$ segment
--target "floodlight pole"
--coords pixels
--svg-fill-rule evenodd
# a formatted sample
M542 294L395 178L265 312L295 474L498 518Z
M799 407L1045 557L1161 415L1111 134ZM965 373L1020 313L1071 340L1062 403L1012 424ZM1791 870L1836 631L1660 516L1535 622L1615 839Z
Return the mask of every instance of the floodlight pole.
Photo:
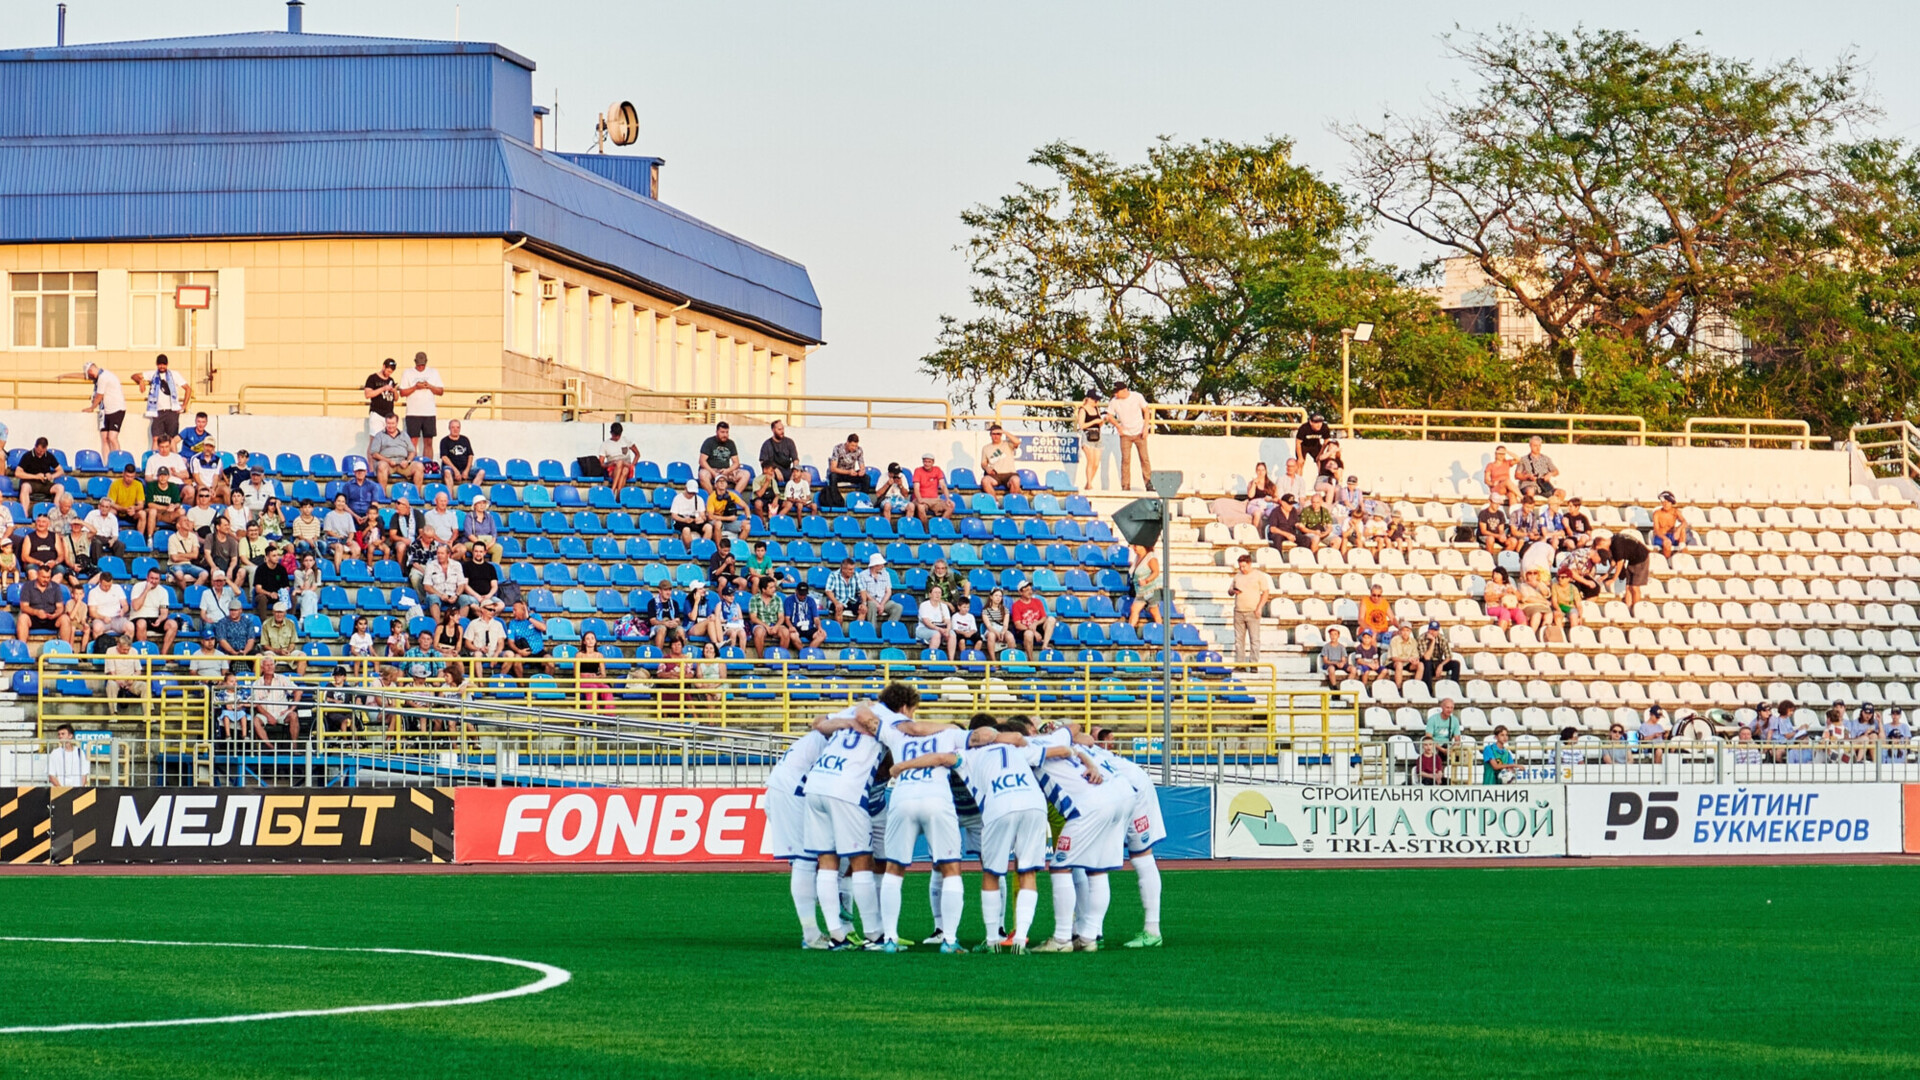
M1344 437L1352 438L1350 394L1350 347L1355 332L1353 328L1343 327L1341 331L1342 395L1342 420L1341 427Z
M1171 506L1167 495L1156 492L1159 498L1161 522L1160 614L1163 697L1163 740L1161 778L1161 786L1172 786L1171 760L1173 736L1173 687L1171 639L1172 592L1170 578L1171 540Z

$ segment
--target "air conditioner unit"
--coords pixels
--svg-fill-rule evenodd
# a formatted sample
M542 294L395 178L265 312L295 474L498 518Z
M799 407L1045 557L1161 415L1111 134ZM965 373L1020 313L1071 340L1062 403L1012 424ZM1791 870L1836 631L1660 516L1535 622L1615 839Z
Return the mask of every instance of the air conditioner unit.
M561 287L557 280L549 279L541 280L540 294L543 301L559 300Z

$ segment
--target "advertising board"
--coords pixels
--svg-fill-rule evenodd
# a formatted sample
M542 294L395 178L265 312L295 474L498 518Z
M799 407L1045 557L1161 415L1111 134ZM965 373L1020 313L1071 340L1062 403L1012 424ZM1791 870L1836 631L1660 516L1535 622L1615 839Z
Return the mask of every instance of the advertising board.
M56 863L449 861L452 853L453 806L449 788L326 789L322 788L75 788L53 789L51 796L51 861Z
M1215 804L1214 856L1221 858L1324 859L1536 857L1565 855L1566 806L1561 786L1423 786L1383 787L1294 784L1220 787Z
M456 790L454 805L455 859L460 862L667 862L764 861L772 857L762 804L762 788L621 789L615 788L533 790L525 789L463 788Z
M1569 785L1567 797L1569 854L1581 856L1882 853L1902 850L1902 796L1897 784L1855 784L1770 784L1750 786L1669 785L1643 786L1596 784Z

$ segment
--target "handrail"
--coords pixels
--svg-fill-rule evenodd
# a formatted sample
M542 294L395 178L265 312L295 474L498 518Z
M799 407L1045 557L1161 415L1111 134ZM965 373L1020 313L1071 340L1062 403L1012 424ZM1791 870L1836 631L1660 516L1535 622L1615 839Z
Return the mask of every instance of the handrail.
M870 426L874 420L908 420L931 421L936 428L952 427L958 417L951 401L944 399L901 397L864 397L721 392L693 393L637 390L626 393L625 412L634 420L658 415L663 422L708 425L730 418L762 420L781 419L803 427L808 420L861 420ZM895 411L875 406L912 406L916 411ZM774 406L778 408L756 408L752 406Z
M1308 418L1308 410L1302 407L1201 402L1197 403L1148 403L1148 420L1157 428L1172 434L1179 429L1208 429L1207 433L1276 436L1287 437ZM1007 399L995 402L994 420L1069 420L1079 401ZM1008 409L1057 411L1059 416L1034 417L1025 413L1009 414Z
M564 414L583 407L573 388L475 387L449 387L437 403L437 414L457 419L463 414L490 420L510 419L518 413ZM318 416L366 416L367 403L361 388L329 385L251 384L241 386L235 398L239 412L248 414L257 408L288 409L318 409Z
M1772 447L1782 443L1792 449L1811 449L1814 441L1809 424L1803 420L1788 420L1749 418L1696 417L1686 420L1684 433L1687 445L1737 446L1743 448ZM1738 429L1731 431L1710 431L1709 427Z
M1560 442L1597 441L1604 439L1626 439L1631 444L1639 445L1649 432L1642 417L1614 414L1592 414L1362 408L1352 410L1347 426L1353 438L1367 432L1377 432L1388 438L1412 436L1423 442L1466 437L1474 440L1501 441L1538 435Z
M1905 420L1871 424L1855 425L1850 429L1849 440L1862 454L1874 475L1884 479L1901 478L1920 483L1920 428ZM1868 439L1869 435L1885 436Z

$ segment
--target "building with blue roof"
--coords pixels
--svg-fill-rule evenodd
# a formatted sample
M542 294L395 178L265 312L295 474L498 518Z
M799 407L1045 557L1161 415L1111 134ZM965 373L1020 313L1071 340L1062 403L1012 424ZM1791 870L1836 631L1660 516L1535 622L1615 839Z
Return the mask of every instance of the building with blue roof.
M75 371L94 360L125 375L149 367L156 352L169 352L203 400L260 406L331 399L334 413L363 407L357 387L386 358L425 352L459 398L489 392L527 418L561 406L640 414L706 409L733 395L737 411L756 412L749 396L804 393L806 352L822 340L820 303L804 266L662 203L659 158L545 150L530 85L534 62L498 44L304 33L293 3L287 31L0 50L0 265L8 284L5 365L24 377ZM196 314L175 306L180 285L209 285L212 306Z

